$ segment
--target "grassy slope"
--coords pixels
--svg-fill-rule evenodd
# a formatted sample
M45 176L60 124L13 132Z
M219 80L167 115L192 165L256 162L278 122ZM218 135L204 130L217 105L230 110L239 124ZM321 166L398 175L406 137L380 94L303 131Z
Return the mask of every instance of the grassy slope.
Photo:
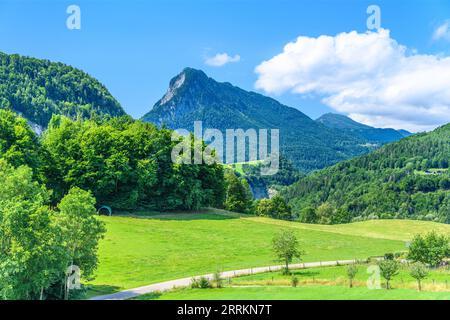
M313 285L315 286L291 287L243 287L241 288L231 287L220 289L184 289L162 294L151 294L140 297L140 299L145 300L161 299L162 300L231 300L235 299L246 300L348 300L400 300L405 299L418 300L422 299L437 300L450 300L449 293L445 292L419 292L412 289L372 290L362 287L349 288L341 286L331 286Z
M407 229L418 222L401 221L401 226L389 227L390 223L398 223L394 221L383 222L386 226L380 228L381 235L371 234L364 236L364 232L358 230L365 228L365 223L355 224L352 231L358 235L351 235L352 225L347 226L343 231L342 226L313 226L290 222L281 222L263 218L246 217L240 218L224 215L203 214L198 215L194 214L155 216L148 219L125 217L101 217L106 223L108 232L99 249L100 262L96 279L91 283L93 287L89 295L107 293L163 281L213 272L217 270L230 270L242 268L275 264L270 245L273 235L282 228L294 228L306 252L304 261L321 261L337 259L365 258L372 255L377 255L405 249L405 242L408 238L402 228ZM424 223L413 228L417 232L438 228L450 234L450 226Z
M330 232L339 234L361 236L380 239L398 240L406 242L411 240L414 235L433 230L437 231L439 233L445 233L450 235L450 226L445 224L425 221L409 220L373 220L348 224L334 225L324 225L310 224L294 223L286 221L269 219L267 218L254 217L249 219L256 222L282 226L288 226L300 229L317 230L317 231Z

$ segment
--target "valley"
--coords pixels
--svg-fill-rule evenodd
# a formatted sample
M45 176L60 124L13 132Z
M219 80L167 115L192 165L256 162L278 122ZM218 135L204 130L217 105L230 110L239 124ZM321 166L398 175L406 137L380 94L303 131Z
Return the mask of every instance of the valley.
M337 299L343 296L352 299L450 299L447 288L450 227L449 124L430 132L412 135L404 130L380 129L360 124L345 116L332 114L313 120L296 108L291 108L271 98L214 80L200 70L187 68L171 80L168 91L141 120L132 119L102 83L80 70L64 64L17 55L0 54L0 154L0 176L4 182L0 187L0 298L8 300L42 300L85 299L147 285L219 272L295 263L299 261L315 264L314 271L296 270L288 276L273 272L232 279L222 288L213 288L208 279L203 279L203 288L180 288L167 292L154 292L137 299ZM192 132L195 121L203 121L204 128L281 129L280 168L274 176L260 176L261 160L233 164L177 162L172 151L183 139L172 130L183 128ZM408 270L402 267L392 284L396 290L371 291L363 285L365 265L359 265L354 288L347 288L344 266L323 269L320 262L355 259L396 264L408 259L416 245L418 254L412 258L420 272L428 272L433 285L424 280L424 292L416 292ZM82 285L71 293L67 284L68 269L83 269L78 278ZM207 145L188 135L187 143L205 149ZM98 208L111 207L112 216L100 216ZM279 253L291 245L293 253ZM282 245L274 246L278 236ZM297 277L295 286L288 285Z

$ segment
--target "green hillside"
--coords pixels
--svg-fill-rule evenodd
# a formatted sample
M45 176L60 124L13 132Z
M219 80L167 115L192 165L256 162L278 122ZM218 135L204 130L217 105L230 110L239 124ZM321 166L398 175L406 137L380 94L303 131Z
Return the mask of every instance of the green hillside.
M18 55L9 55L0 52L0 108L10 109L21 114L30 121L42 127L46 127L53 114L62 114L73 118L77 116L88 117L94 114L117 116L126 114L120 105L111 95L105 87L98 81L82 71L67 65Z
M101 241L99 251L99 266L96 279L91 283L90 296L117 291L158 282L213 272L217 270L228 270L277 264L271 250L271 240L278 231L284 228L291 228L295 231L305 252L304 261L326 261L336 259L366 258L375 255L406 250L405 241L411 239L414 233L422 233L432 230L450 234L450 226L428 222L400 221L382 221L378 232L366 234L363 230L371 228L371 222L349 225L344 230L338 226L319 226L254 217L223 213L204 212L195 214L177 214L156 215L148 217L102 217L108 230L105 239Z
M304 178L286 189L283 193L293 207L295 212L302 220L307 222L338 223L362 220L368 218L375 219L379 218L420 219L450 223L450 176L448 171L450 155L450 125L446 125L430 133L418 134L388 145L368 155L340 163L334 166L312 174Z

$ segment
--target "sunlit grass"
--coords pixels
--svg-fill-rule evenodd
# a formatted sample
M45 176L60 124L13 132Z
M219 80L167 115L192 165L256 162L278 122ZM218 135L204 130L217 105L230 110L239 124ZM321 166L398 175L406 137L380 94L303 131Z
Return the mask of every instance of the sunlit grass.
M215 272L219 270L229 270L278 264L271 250L271 240L278 231L284 228L290 228L295 231L305 252L303 261L324 261L340 259L366 258L370 256L382 255L387 252L402 251L406 249L405 242L412 234L433 229L449 232L450 226L422 222L400 221L373 221L341 226L319 226L252 217L244 217L222 213L201 212L197 214L187 213L183 214L155 215L149 218L135 217L100 217L105 222L108 231L99 248L99 265L96 279L90 283L89 296L117 291L164 281ZM375 231L370 231L375 224Z

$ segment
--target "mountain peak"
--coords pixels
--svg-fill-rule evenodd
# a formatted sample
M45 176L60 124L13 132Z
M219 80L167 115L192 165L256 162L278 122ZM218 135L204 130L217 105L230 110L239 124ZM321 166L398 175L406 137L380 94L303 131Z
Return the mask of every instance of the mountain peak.
M185 129L192 132L194 128L194 121L202 121L203 128L214 128L225 134L228 129L256 130L263 129L267 130L278 129L280 139L279 144L281 153L294 162L295 166L305 171L314 170L363 153L367 151L367 147L362 145L363 141L318 124L297 109L286 106L271 98L233 86L232 84L219 82L208 76L202 71L191 68L187 68L171 80L169 90L142 119L160 126L164 125L172 129ZM320 160L311 158L310 154L321 154Z
M194 83L203 83L209 79L207 75L203 71L193 68L187 67L179 74L171 79L168 90L164 96L160 101L160 104L163 105L171 101L181 87L182 88L187 82L190 86Z
M185 67L182 72L175 77L170 81L170 87L175 87L175 89L180 87L185 83L193 84L194 83L203 83L209 80L209 77L201 70L196 69L188 67Z
M208 77L202 70L196 69L189 67L185 67L187 68L184 68L180 75L183 74L189 77L196 78L208 78Z

